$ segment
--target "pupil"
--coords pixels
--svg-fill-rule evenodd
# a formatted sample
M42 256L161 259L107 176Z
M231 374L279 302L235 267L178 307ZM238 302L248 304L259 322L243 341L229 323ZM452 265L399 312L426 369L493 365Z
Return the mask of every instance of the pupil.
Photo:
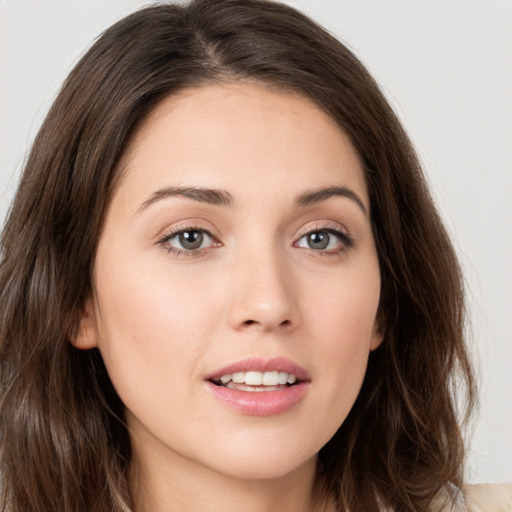
M202 245L203 239L203 234L198 231L186 231L179 234L179 240L182 246L186 249L192 250L193 249L198 249Z
M324 232L316 232L308 235L308 240L309 246L313 249L318 249L316 250L325 249L328 245L329 241L329 237L328 233Z

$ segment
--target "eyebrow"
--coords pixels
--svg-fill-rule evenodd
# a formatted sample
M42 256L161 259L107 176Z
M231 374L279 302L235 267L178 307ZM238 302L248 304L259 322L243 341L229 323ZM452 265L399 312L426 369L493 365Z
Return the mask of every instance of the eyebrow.
M331 186L326 188L322 188L315 190L306 192L298 197L296 202L298 206L302 207L312 205L326 200L334 196L341 196L350 199L355 202L365 215L368 215L367 209L360 197L352 190L344 186Z
M159 190L152 194L150 198L145 201L136 212L139 213L156 202L168 197L181 196L197 201L217 206L232 206L234 201L232 197L228 192L220 190L196 187L168 187Z
M174 186L161 189L153 193L137 210L137 214L156 202L169 197L182 196L200 202L217 206L233 206L234 202L233 198L229 192L221 190L189 186ZM339 185L308 191L298 196L295 202L298 207L304 207L322 202L334 196L339 196L347 198L355 202L365 215L367 215L367 209L360 197L352 189Z

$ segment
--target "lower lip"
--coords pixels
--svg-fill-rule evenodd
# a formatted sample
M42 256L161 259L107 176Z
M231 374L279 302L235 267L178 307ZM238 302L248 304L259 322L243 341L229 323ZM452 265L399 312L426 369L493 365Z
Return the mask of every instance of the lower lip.
M209 392L214 396L225 403L233 409L243 414L257 416L270 416L283 413L291 409L299 403L305 396L309 387L309 382L302 382L281 390L254 392L236 390L216 385L208 381L205 382Z

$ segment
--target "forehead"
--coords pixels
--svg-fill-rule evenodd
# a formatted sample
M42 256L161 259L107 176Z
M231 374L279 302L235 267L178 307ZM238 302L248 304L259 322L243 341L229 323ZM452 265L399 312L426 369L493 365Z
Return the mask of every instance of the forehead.
M367 205L368 201L364 175L357 152L336 122L313 102L297 94L274 91L261 85L242 83L229 83L188 89L163 100L145 120L134 136L121 162L123 177L120 188L127 187L135 194L148 193L163 186L186 185L225 189L248 194L276 190L300 193L302 189L340 184L354 188Z

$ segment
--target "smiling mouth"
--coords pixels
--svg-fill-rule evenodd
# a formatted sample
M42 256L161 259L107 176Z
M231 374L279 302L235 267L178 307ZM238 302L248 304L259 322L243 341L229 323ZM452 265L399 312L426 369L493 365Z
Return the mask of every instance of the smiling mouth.
M300 383L295 374L282 371L268 371L264 372L256 371L247 371L243 372L227 373L218 378L209 381L218 386L239 391L256 392L263 392L283 390Z
M226 366L207 376L205 380L207 390L216 398L238 413L245 415L266 417L284 413L292 409L302 401L310 389L311 378L307 370L285 358L278 357L267 359L256 357L250 357Z

